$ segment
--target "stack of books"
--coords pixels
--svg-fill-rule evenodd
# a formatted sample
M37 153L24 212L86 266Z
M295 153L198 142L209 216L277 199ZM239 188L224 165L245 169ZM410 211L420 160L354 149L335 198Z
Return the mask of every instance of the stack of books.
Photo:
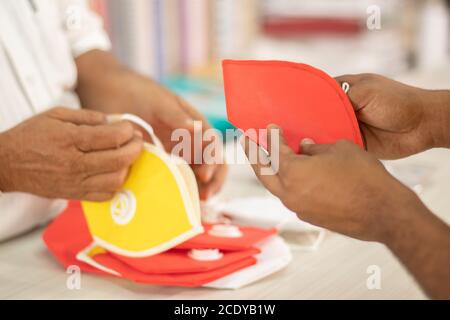
M392 76L399 74L408 68L408 49L404 40L403 21L407 0L303 0L299 1L283 0L262 0L261 17L261 35L259 40L253 48L252 57L258 59L271 59L296 61L310 64L325 70L332 75L347 73L369 72L380 73Z
M135 0L131 1L115 0L91 0L92 8L102 16L105 22L105 28L111 37L114 52L119 59L134 69L158 80L163 80L181 74L198 74L215 62L224 57L237 57L242 50L251 43L251 38L255 36L258 24L258 0Z
M164 84L188 100L206 115L220 129L227 128L225 105L222 90L220 60L227 59L287 60L309 64L321 69L334 76L349 73L370 72L396 76L407 69L409 49L405 43L405 35L402 26L404 17L413 2L408 0L196 0L90 0L94 9L102 16L113 44L113 51L120 60L131 68ZM374 12L379 8L381 28L371 30L366 24Z

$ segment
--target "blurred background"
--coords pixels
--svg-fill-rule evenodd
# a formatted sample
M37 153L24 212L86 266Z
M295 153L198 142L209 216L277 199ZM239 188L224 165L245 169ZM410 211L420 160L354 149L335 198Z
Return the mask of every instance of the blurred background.
M91 6L104 18L105 28L111 37L114 52L119 59L130 67L163 83L184 97L206 114L216 128L225 130L228 125L225 119L225 107L222 89L220 63L223 58L288 60L310 64L323 70L333 76L349 73L372 72L400 79L405 75L414 82L413 72L420 72L422 78L416 84L428 83L427 72L432 80L443 86L450 84L445 67L449 60L449 1L432 0L206 0L91 0Z

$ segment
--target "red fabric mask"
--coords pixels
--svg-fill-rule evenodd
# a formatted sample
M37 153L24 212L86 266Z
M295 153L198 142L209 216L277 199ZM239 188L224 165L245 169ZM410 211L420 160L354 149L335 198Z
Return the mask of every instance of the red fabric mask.
M228 118L231 123L243 131L250 129L264 129L270 124L276 124L282 128L288 144L296 153L300 152L300 143L302 139L309 138L320 144L326 144L333 143L340 139L346 139L364 148L364 146L355 113L347 96L335 80L325 73L308 65L290 62L278 61L248 61L226 60L223 63L223 74ZM267 149L267 139L265 134L254 137L247 133L248 137Z
M268 230L246 227L241 229L243 237L235 238L225 238L212 236L207 233L198 236L176 248L160 254L144 258L132 258L115 255L108 252L96 254L92 259L102 265L117 272L124 278L139 282L150 284L188 286L200 286L256 263L254 255L260 253L259 249L255 248L254 244L275 233L275 229ZM82 271L104 274L109 274L76 259L76 255L92 243L91 237L79 202L70 202L66 210L51 223L44 232L43 239L50 251L63 266L78 265ZM215 248L220 249L223 255L222 259L211 261L200 261L192 259L188 255L189 249L201 249L204 248ZM208 231L212 226L205 226Z

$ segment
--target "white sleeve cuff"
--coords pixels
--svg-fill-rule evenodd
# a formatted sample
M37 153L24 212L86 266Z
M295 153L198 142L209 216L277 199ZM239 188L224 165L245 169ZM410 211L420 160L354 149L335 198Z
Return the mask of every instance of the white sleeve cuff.
M105 32L100 31L96 31L98 32L93 32L75 41L71 44L72 54L75 58L89 51L97 49L99 50L108 51L111 49L111 43L108 37Z

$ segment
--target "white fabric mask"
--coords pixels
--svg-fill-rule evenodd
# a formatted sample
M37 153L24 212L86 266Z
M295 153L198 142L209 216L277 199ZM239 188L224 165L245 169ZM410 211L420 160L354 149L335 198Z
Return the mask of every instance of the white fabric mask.
M255 282L272 274L282 269L288 265L292 259L292 256L289 248L283 239L278 236L272 236L257 245L261 249L261 253L255 256L257 260L256 264L204 285L204 287L219 289L238 289Z

